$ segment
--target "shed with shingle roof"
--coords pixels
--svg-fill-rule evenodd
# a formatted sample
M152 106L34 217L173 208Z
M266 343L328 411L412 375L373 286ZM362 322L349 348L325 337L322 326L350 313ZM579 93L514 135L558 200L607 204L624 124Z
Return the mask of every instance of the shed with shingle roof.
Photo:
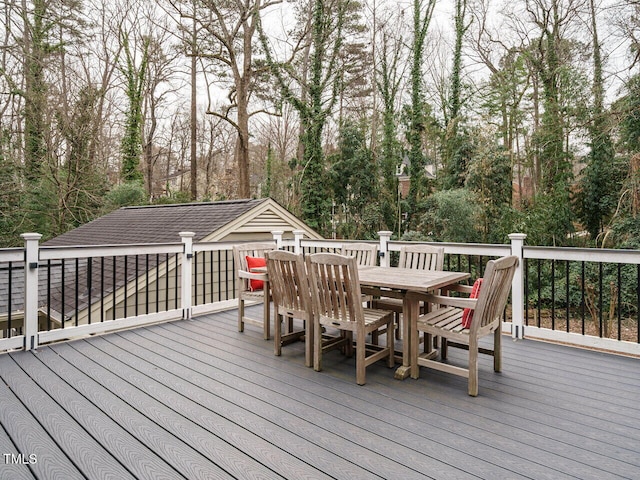
M43 246L110 245L170 243L180 241L179 232L190 231L195 233L194 241L214 241L259 240L272 238L271 231L282 230L286 233L295 230L303 230L308 238L322 238L319 234L272 199L256 199L182 204L124 207L43 243Z

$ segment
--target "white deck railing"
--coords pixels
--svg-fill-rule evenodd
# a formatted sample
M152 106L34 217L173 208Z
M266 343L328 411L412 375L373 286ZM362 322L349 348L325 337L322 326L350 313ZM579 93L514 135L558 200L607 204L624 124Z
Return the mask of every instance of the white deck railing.
M11 263L23 265L23 312L15 313L24 317L22 332L0 339L0 352L15 349L33 349L44 343L175 319L188 319L193 316L223 309L235 308L235 277L231 257L232 243L192 243L193 233L181 232L181 243L170 244L66 247L39 247L39 234L24 234L25 248L0 250L0 266ZM117 297L115 288L109 303L113 305L112 318L92 321L89 315L89 323L79 324L77 311L75 324L67 325L66 316L61 320L62 328L43 329L38 327L42 306L38 305L40 273L48 262L150 255L164 255L167 259L162 266L154 264L154 272L145 272L135 280L135 286L125 283ZM438 243L449 256L480 257L480 274L483 257L494 258L513 254L521 259L513 284L509 319L503 323L503 330L516 339L526 336L631 354L640 354L640 343L579 334L526 325L525 318L525 263L527 259L640 265L640 251L530 247L524 246L525 234L512 234L508 245ZM173 306L167 300L165 308L146 309L144 313L125 315L121 318L116 316L116 302L124 300L126 306L128 292L141 287L149 297L150 285L155 284L157 298L159 276L165 272L167 277L164 295L174 295ZM279 247L301 252L338 250L347 241L304 239L302 232L296 231L293 238L285 239L281 230L272 233ZM381 266L390 266L393 253L409 242L390 241L391 232L379 232L379 261ZM102 298L97 311L103 312L107 308ZM0 297L0 305L7 301ZM466 267L473 268L469 260ZM89 312L92 304L89 298Z

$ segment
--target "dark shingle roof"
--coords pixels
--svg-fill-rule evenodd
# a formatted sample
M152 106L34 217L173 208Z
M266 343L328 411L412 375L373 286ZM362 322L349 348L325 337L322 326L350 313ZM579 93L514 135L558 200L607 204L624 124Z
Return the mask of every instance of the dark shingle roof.
M194 241L199 241L263 202L266 199L255 199L201 203L131 207L124 207L48 241L42 244L48 246L140 244L161 243L180 243L179 231L195 231Z

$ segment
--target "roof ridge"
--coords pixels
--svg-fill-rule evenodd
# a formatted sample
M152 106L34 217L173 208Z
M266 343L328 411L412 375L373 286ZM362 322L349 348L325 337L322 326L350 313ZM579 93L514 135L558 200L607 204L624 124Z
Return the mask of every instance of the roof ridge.
M239 199L237 200L209 201L210 202L189 202L185 203L165 204L147 205L129 206L121 207L121 210L132 210L136 209L157 208L183 207L190 206L217 205L228 204L243 204L251 202L261 202L267 199Z

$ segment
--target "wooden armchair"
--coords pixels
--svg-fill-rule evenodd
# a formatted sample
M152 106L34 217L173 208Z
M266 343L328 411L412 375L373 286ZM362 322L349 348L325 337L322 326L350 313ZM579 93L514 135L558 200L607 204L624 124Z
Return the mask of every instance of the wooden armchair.
M425 300L443 307L420 316L412 322L411 369L411 378L418 378L420 365L468 378L468 394L475 397L478 392L478 354L482 353L494 356L494 370L498 373L501 369L501 325L502 317L511 288L512 281L519 259L513 255L488 262L477 298L463 298L434 295L426 295ZM431 350L431 342L427 339L432 335L438 335L442 341L440 355L442 360L446 360L448 345L468 349L468 368L463 368L434 360ZM479 338L490 334L494 336L493 349L479 348ZM420 331L425 332L427 352L419 354L418 336ZM463 318L467 317L472 314L471 324L466 329L463 325ZM458 287L451 290L462 290L470 293L471 287Z
M421 270L442 270L444 262L444 248L427 245L405 245L401 247L398 268L403 268ZM403 302L401 298L382 297L373 300L371 304L372 308L376 308L393 311L395 313L396 325L396 338L399 339L401 330L400 327L400 315L403 311Z
M271 251L265 253L275 317L274 354L280 357L283 347L306 336L305 359L305 365L309 367L313 365L312 351L313 338L312 303L306 268L302 255L295 254L287 251ZM294 330L293 318L304 320L304 329ZM286 319L287 328L283 334L283 323Z
M266 273L261 273L251 272L251 268L248 264L247 257L251 259L264 259L263 263L266 267L266 262L265 253L269 251L276 250L276 242L264 242L262 243L251 243L235 245L233 248L233 252L236 271L236 292L238 300L238 331L243 332L245 323L252 324L263 327L264 340L270 339L270 297L268 283L268 279ZM263 319L250 318L245 315L245 301L254 301L263 302Z
M366 367L379 360L386 358L390 368L394 366L393 312L374 309L363 308L356 259L352 257L326 253L320 253L307 256L307 269L311 284L314 318L314 369L319 372L322 368L322 354L326 351L343 346L348 354L352 354L354 333L355 334L356 364L356 380L359 385L365 384ZM387 342L384 347L368 352L365 341L366 335L382 327L387 329ZM322 342L322 328L337 329L342 333L336 342Z

